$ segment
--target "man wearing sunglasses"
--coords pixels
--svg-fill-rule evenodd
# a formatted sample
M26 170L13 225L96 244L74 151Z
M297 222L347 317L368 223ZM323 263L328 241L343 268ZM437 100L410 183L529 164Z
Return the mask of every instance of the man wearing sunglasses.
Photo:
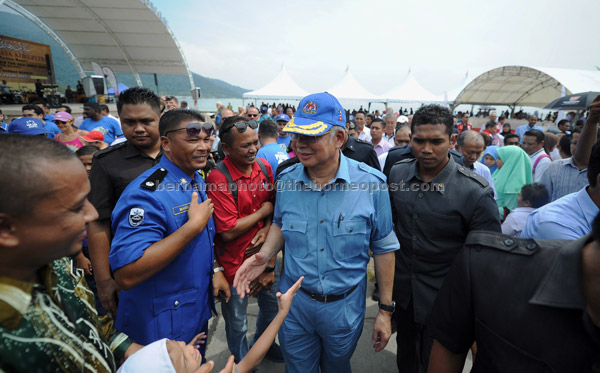
M259 112L258 108L254 107L255 106L250 106L246 111L246 112L245 116L247 120L253 120L258 121L259 117Z
M245 121L243 117L235 116L226 119L221 126L220 133L221 144L226 156L222 163L209 174L206 182L210 187L208 194L215 206L214 216L217 233L215 244L217 267L221 267L222 273L215 274L215 278L224 276L228 285L223 289L225 296L221 303L223 316L225 320L228 346L238 363L248 353L247 330L247 299L240 298L231 287L236 272L245 259L259 250L265 239L270 226L273 209L273 183L272 170L268 161L256 157L259 143L257 131L258 121ZM278 277L275 256L267 268L252 285L251 295L257 296L259 307L254 343L276 315L278 310L276 292L268 292L273 284L277 287ZM279 362L283 361L279 347L274 342L267 354L267 358ZM233 193L230 183L234 183L238 192Z
M120 297L116 323L116 328L128 334L136 341L147 344L163 338L176 339L189 343L199 332L207 332L208 321L214 308L211 279L213 271L213 240L215 231L212 219L213 203L206 197L204 181L197 170L204 168L207 162L213 128L210 123L205 123L202 115L195 110L177 109L166 112L160 119L159 127L163 156L158 164L140 175L125 189L112 214L112 227L114 234L109 259L116 281L122 289Z
M274 217L268 236L259 253L246 260L236 274L234 285L242 298L250 289L251 281L263 272L272 256L285 247L284 268L279 291L284 291L294 284L293 279L299 275L306 276L279 334L287 372L351 372L350 360L363 329L366 300L366 271L369 260L369 248L374 252L375 268L380 290L380 310L375 320L372 340L375 351L380 351L386 346L391 334L392 291L394 268L394 252L400 248L394 232L389 194L382 186L386 179L381 172L366 165L347 158L340 152L347 135L344 130L346 121L344 110L336 98L327 92L307 96L300 101L299 108L284 130L294 135L295 151L301 163L291 166L279 175Z

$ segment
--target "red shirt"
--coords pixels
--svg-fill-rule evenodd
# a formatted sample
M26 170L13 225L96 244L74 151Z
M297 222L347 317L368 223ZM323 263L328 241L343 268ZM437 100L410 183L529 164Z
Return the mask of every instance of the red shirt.
M273 186L272 169L269 162L262 160L267 170L268 179L264 176L258 163L254 163L251 175L247 176L234 166L227 156L224 161L231 175L232 180L238 185L238 202L237 206L227 184L225 176L218 169L213 169L206 180L208 185L207 195L214 204L214 211L213 216L217 233L229 231L235 227L238 219L250 215L258 210L263 202L273 201ZM215 239L216 257L224 269L224 276L231 285L236 272L243 262L245 251L251 245L251 241L259 230L264 226L264 220L261 220L249 230L235 239L224 243L218 234ZM225 247L224 253L220 256L223 247Z

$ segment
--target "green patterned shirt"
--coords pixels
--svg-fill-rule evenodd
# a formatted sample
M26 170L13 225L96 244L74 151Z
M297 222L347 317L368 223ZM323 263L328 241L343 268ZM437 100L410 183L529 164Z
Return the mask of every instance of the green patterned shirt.
M107 316L100 318L95 309L94 296L85 283L83 271L79 269L73 275L71 259L64 258L54 261L40 271L42 284L34 284L0 276L0 371L13 372L115 372L117 365L132 342L126 335L117 331L111 318Z

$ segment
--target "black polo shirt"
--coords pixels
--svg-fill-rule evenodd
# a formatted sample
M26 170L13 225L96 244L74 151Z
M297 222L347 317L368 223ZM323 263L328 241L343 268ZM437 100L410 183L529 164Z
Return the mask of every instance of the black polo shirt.
M591 240L589 235L576 241L556 240L537 240L511 237L496 233L476 231L469 234L463 249L457 258L441 289L433 307L429 324L431 333L444 347L456 354L467 353L473 342L477 340L477 353L472 372L596 372L600 367L600 341L597 327L592 324L587 313L582 281L582 248Z
M161 153L154 159L143 152L127 141L97 152L94 156L90 175L91 191L88 198L99 214L99 220L110 219L113 210L120 196L129 183L142 173L159 162Z

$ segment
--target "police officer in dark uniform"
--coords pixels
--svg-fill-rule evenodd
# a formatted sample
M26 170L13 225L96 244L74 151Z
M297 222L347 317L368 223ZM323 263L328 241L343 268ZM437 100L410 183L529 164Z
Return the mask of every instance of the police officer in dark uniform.
M405 159L414 159L414 155L412 151L412 147L409 145L393 146L389 151L382 172L389 178L390 171L393 165L398 162ZM454 161L461 165L464 165L463 157L461 153L450 148L449 154L453 157Z
M97 286L100 303L105 310L115 315L117 310L117 300L119 288L111 275L109 264L109 254L112 235L110 227L111 223L110 218L117 201L128 184L142 173L155 165L160 159L159 123L160 117L160 98L147 88L133 87L120 94L117 107L121 122L122 129L127 141L95 153L90 175L91 191L88 197L100 215L97 221L90 223L88 231L88 242L93 271ZM102 307L98 307L100 312L103 313Z
M348 135L346 126L345 135L346 139L342 149L343 155L349 158L366 164L380 171L380 166L377 155L372 144ZM295 164L299 163L298 157L294 157L280 163L277 168L276 173L276 179L282 171ZM289 146L294 150L294 140L292 139Z
M213 204L206 196L203 178L198 171L206 166L210 150L213 128L211 123L202 123L203 116L195 110L175 109L164 114L160 120L161 143L164 153L159 163L139 176L125 189L112 214L112 228L114 235L109 258L116 280L122 288L115 327L144 345L163 338L182 340L188 343L200 332L207 332L208 321L214 308L212 280L214 253L213 241L215 230L212 218Z
M439 105L428 105L420 108L413 116L411 146L415 159L406 159L397 163L392 167L388 181L391 197L396 234L400 242L400 250L396 252L395 260L394 299L396 306L394 317L397 324L397 363L400 372L418 372L420 367L426 371L433 339L426 325L426 320L437 293L455 257L463 245L468 233L473 230L501 231L497 205L493 197L493 191L484 178L457 164L449 153L449 149L455 145L456 137L453 133L453 121L451 111Z
M473 342L477 341L477 352L473 367L473 372L600 372L600 216L596 216L592 228L592 233L576 241L550 240L537 240L512 237L490 232L477 231L470 233L461 252L457 257L435 301L429 323L435 339L429 367L431 372L462 372L466 355Z

